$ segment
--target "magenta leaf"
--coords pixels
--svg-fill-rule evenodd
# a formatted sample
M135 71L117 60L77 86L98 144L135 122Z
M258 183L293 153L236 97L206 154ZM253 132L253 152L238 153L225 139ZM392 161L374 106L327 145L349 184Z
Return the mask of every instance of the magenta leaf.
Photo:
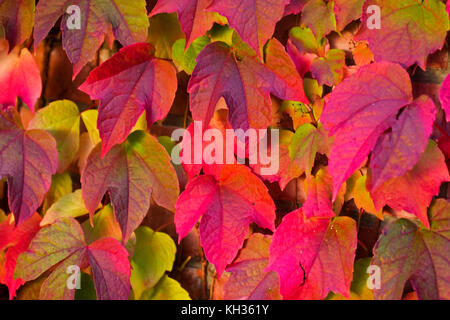
M413 168L426 148L433 128L433 124L436 116L436 108L432 99L426 96L421 96L405 109L396 122L393 124L391 132L380 137L373 151L370 166L372 170L371 188L376 190L383 182L402 175Z
M442 107L445 112L447 122L450 122L450 75L448 75L442 84L440 91L440 100Z
M8 54L5 52L0 52L0 87L2 88L0 91L0 108L5 108L11 106L16 106L16 99L19 98L28 106L30 110L34 111L34 107L41 94L42 89L42 85L39 68L30 52L25 48L21 49L17 48Z
M94 242L87 247L87 253L92 270L94 282L97 294L98 300L127 300L130 294L131 289L130 280L131 268L128 259L128 251L121 245L119 241L113 238L103 238Z
M244 1L226 0L213 0L211 5L207 9L210 11L215 11L226 17L231 27L235 29L246 43L247 42L261 57L262 49L266 43L272 36L274 32L276 23L282 18L285 6L289 3L289 0L274 0L270 1L264 0L248 0Z
M331 220L327 218L307 218L301 208L286 215L274 234L270 248L270 256L267 271L272 270L277 271L280 276L282 294L284 299L324 299L330 291L349 297L357 239L356 222L348 217L338 217Z
M448 169L446 165L444 156L437 146L435 142L430 141L425 151L420 157L416 165L402 176L386 181L379 187L370 191L376 209L380 210L384 205L388 205L395 210L402 210L416 215L425 226L429 228L429 223L427 213L427 209L433 197L438 194L442 182L450 181L450 177ZM370 185L370 175L368 185Z
M215 265L219 277L228 264L232 262L241 247L248 232L248 227L253 221L261 227L274 230L275 208L273 201L270 197L264 184L252 173L248 167L241 165L224 165L219 173L215 176L209 175L199 176L190 181L176 203L175 225L180 239L185 237L201 217L200 228L201 243L208 260Z
M141 115L145 110L148 126L165 117L169 111L175 96L177 85L176 71L172 65L168 62L154 57L154 48L151 44L139 43L121 49L118 53L91 72L87 80L80 88L91 96L91 98L100 100L98 126L102 143L102 157L116 144L122 143L127 137Z
M0 111L0 177L6 177L8 184L8 201L10 209L13 213L15 218L16 224L20 224L33 215L44 199L45 195L50 188L52 175L56 173L58 161L58 154L54 138L47 132L40 130L23 130L21 126L19 115L15 109L10 108L7 112Z
M335 139L331 149L329 165L331 174L333 178L333 201L342 183L358 169L374 147L380 135L394 123L396 115L401 108L412 102L412 86L408 73L398 65L386 62L381 62L365 66L360 68L357 73L345 79L328 97L328 101L324 108L321 119L325 128Z

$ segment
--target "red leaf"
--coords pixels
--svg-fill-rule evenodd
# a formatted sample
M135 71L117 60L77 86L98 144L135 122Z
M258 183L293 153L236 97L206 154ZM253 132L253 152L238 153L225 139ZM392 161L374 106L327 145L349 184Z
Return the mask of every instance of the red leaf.
M198 37L203 36L212 26L215 20L213 13L205 11L206 7L208 7L212 0L159 0L156 4L155 8L151 11L151 16L161 13L166 13L177 12L182 29L186 36L186 49Z
M209 175L199 176L190 181L176 203L175 225L180 240L185 237L201 216L200 229L201 243L208 260L216 266L217 274L221 275L227 265L232 262L241 247L248 232L248 225L253 222L264 228L274 230L275 206L265 186L257 177L253 175L248 167L241 165L224 165L219 173L215 176Z
M152 196L157 204L170 210L174 210L179 191L177 176L170 162L170 158L163 146L160 145L154 137L142 131L137 131L130 135L126 143L116 146L102 159L100 155L100 144L92 151L81 174L82 194L85 204L92 217L106 192L109 193L116 217L121 227L124 243L126 243L132 233L140 224L150 208L150 201Z
M7 40L8 40L10 49L12 49L18 45L22 44L30 35L33 28L34 21L35 1L33 0L2 0L0 3L0 24L5 30Z
M387 204L395 210L403 210L415 214L426 227L430 227L427 215L427 209L434 195L438 194L440 186L442 182L450 181L449 173L446 165L444 156L438 148L435 142L430 141L426 150L421 156L416 165L402 176L389 180L376 189L374 189L370 192L377 210L380 210L383 206Z
M421 96L405 109L396 122L392 125L392 132L383 135L378 141L374 149L370 165L372 172L372 180L368 190L377 188L383 183L388 180L402 175L413 168L426 148L433 128L433 124L436 116L436 108L432 99L426 96Z
M335 138L330 154L330 172L333 177L333 201L341 185L355 170L359 168L374 147L380 135L393 124L396 115L400 108L412 102L412 87L408 73L398 65L386 62L381 62L361 67L355 74L347 78L328 96L328 100L324 108L321 119L325 127Z
M8 286L9 290L9 298L12 299L16 296L16 291L24 282L21 278L17 279L13 278L14 271L16 267L17 259L20 253L24 252L28 247L31 241L40 228L41 217L36 212L33 216L18 227L14 227L12 223L8 219L0 225L0 251L6 249L4 269L2 273L0 273L0 282Z
M418 1L416 0L396 1L388 0L368 0L364 4L360 30L356 37L356 40L365 40L369 42L369 46L375 57L375 61L387 61L399 63L407 67L417 62L422 69L426 70L427 55L443 47L449 27L449 19L448 15L445 11L445 6L441 1L437 0ZM372 5L377 5L381 10L381 24L380 29L369 29L371 22L373 13L367 14L367 8Z
M261 56L262 49L266 43L272 36L274 32L276 23L282 18L285 6L289 3L289 0L274 0L270 1L264 0L248 0L244 1L226 0L213 0L211 6L207 7L209 11L215 11L226 17L231 27L235 29L244 41L246 42Z
M8 194L9 206L15 217L16 225L19 225L32 216L43 200L46 193L50 189L52 175L56 172L58 160L58 154L54 138L47 132L40 130L32 130L26 131L22 129L17 111L10 108L8 112L0 112L0 177L7 177L8 187Z
M281 292L284 299L323 299L332 291L346 296L350 296L350 285L352 280L353 266L357 241L357 233L355 221L347 217L338 217L333 220L325 218L306 218L301 208L285 216L274 234L270 248L270 254L268 270L277 271L280 276L281 284Z
M280 98L288 100L305 101L303 90L300 82L293 88L290 79L283 79L252 57L246 56L241 59L234 56L234 51L221 42L215 42L204 48L197 58L197 65L189 82L188 89L190 96L190 107L194 120L201 121L205 124L209 124L220 98L224 98L228 106L230 122L233 128L246 130L251 127L257 129L261 128L266 129L271 123L271 101L270 96L271 92Z
M165 117L169 111L174 100L177 87L176 71L169 62L154 58L154 49L151 44L139 43L121 49L118 53L91 72L87 80L79 89L87 93L94 99L100 99L98 126L102 140L102 157L116 144L122 143L127 137L142 113L146 111L148 126Z
M271 240L271 236L255 233L247 240L245 248L242 249L233 264L227 267L226 271L232 274L224 285L224 299L229 300L281 300L280 289L280 282L277 272L265 272L269 258L269 247Z
M21 49L17 48L7 55L6 52L0 52L0 86L3 90L0 90L0 107L16 106L16 99L19 97L33 112L36 102L41 95L42 87L40 73L39 69L33 57L26 48Z
M290 0L290 3L286 6L284 14L286 17L286 15L295 14L299 14L302 10L304 6L309 0Z
M89 245L87 252L92 270L94 282L97 294L98 300L127 300L130 294L131 287L130 282L131 268L128 259L128 252L120 243L120 242L113 238L102 238Z
M136 0L132 1L124 0L91 0L87 1L83 0L70 1L66 0L48 0L39 2L36 8L36 22L34 28L34 45L36 49L39 44L46 36L62 15L61 25L63 41L63 46L70 60L74 65L74 78L87 63L95 58L95 54L102 44L109 29L109 22L113 26L112 31L115 37L122 45L127 46L137 42L141 42L146 40L149 23L145 6L146 2L143 0ZM68 29L68 20L70 15L65 12L72 5L78 5L80 12L80 29L76 28Z

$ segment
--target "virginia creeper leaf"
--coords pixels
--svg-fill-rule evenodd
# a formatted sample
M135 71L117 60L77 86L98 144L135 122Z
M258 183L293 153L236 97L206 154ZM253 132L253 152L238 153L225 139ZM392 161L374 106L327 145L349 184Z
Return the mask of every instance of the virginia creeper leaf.
M402 175L414 167L427 146L429 138L433 129L433 125L436 115L436 108L432 99L426 96L421 96L405 109L398 119L393 125L390 133L384 135L380 138L375 146L371 160L370 167L372 170L371 189L377 189L383 182Z
M302 10L304 6L309 0L290 0L289 4L286 6L285 10L284 15L295 14L299 14Z
M85 215L89 213L83 201L81 189L79 189L74 192L66 195L61 198L56 202L46 211L45 215L40 224L42 226L54 223L57 220L63 218L72 217L74 218Z
M28 125L28 129L40 129L48 131L55 138L59 155L58 160L58 172L61 173L67 169L74 159L78 151L79 147L80 123L80 116L78 108L76 104L68 100L62 100L60 101L52 102L46 107L39 110L36 115Z
M167 271L171 272L175 260L176 248L175 244L171 237L164 233L154 231L144 226L139 228L135 231L136 237L136 243L134 247L134 253L131 262L132 271L130 280L133 289L134 297L137 301L141 297L142 293L148 289L154 287Z
M149 42L155 47L155 51L154 56L161 59L165 59L169 60L172 59L172 48L177 40L184 39L184 35L181 29L179 22L175 13L168 14L164 13L153 16L150 19L150 23L149 34L147 40Z
M179 283L175 279L170 278L165 274L162 279L158 282L156 286L144 292L141 297L141 300L191 300L187 291L183 289Z
M34 107L41 94L42 89L42 85L39 68L30 52L25 48L21 49L17 47L8 54L4 52L0 52L0 86L3 90L0 90L0 108L2 104L4 108L11 106L16 106L16 99L19 98L28 106L30 110L34 111Z
M333 86L339 84L343 80L345 73L345 53L343 50L335 49L331 49L326 53L325 57L319 57L314 60L311 65L311 71L314 78L317 79L319 85L321 86L325 84L329 86Z
M127 46L137 42L141 42L146 40L149 23L146 10L146 2L142 0L129 1L125 0L77 0L73 1L65 0L50 0L39 2L36 8L36 22L34 28L34 45L36 49L39 44L62 15L61 25L63 40L63 46L70 60L74 66L74 78L87 63L95 58L95 54L100 47L104 40L110 23L115 37L123 46ZM73 5L77 5L80 10L80 29L76 28L69 28L71 16L65 12Z
M276 23L282 18L285 6L289 3L289 0L274 0L270 1L264 0L251 0L245 1L223 0L213 0L211 5L206 9L210 11L215 11L228 19L229 25L237 31L243 40L249 44L256 52L260 57L263 48L266 43L272 36L274 32Z
M382 276L380 289L373 291L375 299L401 299L406 281L410 281L419 298L431 300L442 299L448 300L450 297L448 265L450 248L450 236L448 231L450 226L450 205L446 199L438 199L431 208L431 230L423 228L406 219L400 219L386 226L374 249L374 256L371 264L379 267Z
M269 259L269 248L271 240L271 236L255 233L247 240L246 245L240 252L233 264L227 267L226 271L232 274L225 284L224 289L224 299L231 300L281 300L279 277L275 271L265 272Z
M321 117L324 126L334 138L334 143L331 149L329 162L330 172L333 177L333 198L334 200L341 185L363 162L375 145L380 135L391 126L399 109L408 104L412 101L412 87L408 73L398 65L386 62L381 62L365 66L360 68L357 73L345 79L329 96Z
M224 98L229 109L229 117L231 125L235 129L262 128L266 129L271 123L271 105L270 92L282 99L302 101L305 97L299 83L294 89L288 83L252 57L244 56L242 60L235 57L233 51L223 43L217 42L207 46L197 57L197 64L188 85L188 91L190 95L190 107L194 120L209 124L220 98Z
M176 205L175 224L180 239L184 238L201 217L200 228L201 243L208 261L215 265L219 277L228 264L232 262L241 247L248 232L248 226L252 221L264 228L274 230L275 208L273 201L270 197L264 184L252 173L248 167L241 165L224 165L221 171L215 176L209 175L199 176L191 180L187 185L185 190L179 197Z
M443 110L445 111L446 117L447 122L450 122L450 75L448 75L442 84L440 91L440 100ZM447 5L449 5L450 3L449 1Z
M165 150L154 137L142 131L136 131L130 135L125 143L115 146L102 160L100 144L92 151L81 174L82 193L86 207L92 216L107 191L110 195L115 214L122 230L124 242L128 240L132 232L140 225L150 206L151 196L157 204L173 211L179 192L178 180L175 171L170 162L170 158Z
M321 39L327 35L327 34L336 29L336 20L333 9L334 9L334 2L332 1L327 2L324 0L310 0L303 8L302 12L301 23L309 27L315 35L317 39Z
M169 111L175 96L177 85L176 71L169 62L153 58L154 49L151 44L139 43L121 49L118 53L91 72L87 80L80 88L87 93L94 99L100 99L98 126L102 143L102 158L114 145L124 141L142 113L146 110L147 122L149 126L156 121L164 118Z
M0 112L0 177L6 177L8 184L8 200L9 206L15 217L16 225L21 224L31 216L41 204L47 191L50 187L52 174L56 172L58 156L54 138L47 132L40 130L22 130L18 114L15 109L10 109L6 112Z
M156 14L163 13L177 12L182 29L186 36L185 48L189 47L195 39L204 35L212 26L215 20L214 14L205 10L210 4L212 0L159 0L151 13L152 16Z
M317 128L311 124L307 123L300 126L295 133L289 146L289 154L291 159L298 163L298 164L305 172L307 176L311 175L312 168L313 168L317 152L318 153L327 154L329 151L329 147L328 136L321 125Z
M4 257L5 260L3 273L0 269L0 282L8 286L9 292L9 299L12 300L16 295L17 289L25 282L19 278L13 278L14 270L15 270L18 256L27 249L31 241L39 229L39 224L41 220L39 214L35 213L32 217L19 226L15 227L14 226L12 219L8 219L0 225L0 237L3 241L0 241L0 251L6 250Z
M374 201L376 209L379 210L386 204L396 210L403 210L416 215L425 226L429 228L429 223L427 215L427 208L431 201L433 196L438 194L440 186L442 182L450 181L450 176L445 162L445 158L434 141L430 141L425 151L420 157L416 165L402 176L388 180L376 189L368 188ZM372 185L369 177L368 186Z
M179 70L182 70L191 75L196 65L196 59L198 55L203 49L207 45L212 41L208 36L203 36L194 40L185 52L185 39L181 39L176 41L172 48L172 57L173 61Z
M87 247L87 252L93 275L93 278L97 294L98 300L127 300L130 294L131 287L130 284L130 264L128 260L128 252L116 239L110 238L103 238L94 242Z
M344 29L349 23L360 18L362 14L362 8L365 0L334 0L334 12L335 12L337 28L339 31Z
M440 0L429 0L425 1L409 0L402 1L390 0L369 0L364 3L363 14L361 20L361 28L355 40L365 40L369 42L369 46L375 57L375 61L387 61L399 63L405 67L408 67L417 62L420 67L424 70L426 69L427 56L437 50L442 48L449 28L449 17L445 10L445 6ZM373 13L367 13L367 8L372 5L377 5L381 10L381 24L380 29L373 28Z
M12 49L16 46L21 44L30 36L34 23L35 1L31 0L4 0L0 2L0 24L5 30L7 40L8 40L10 49Z
M282 222L278 227L273 237L270 247L270 256L267 270L277 271L280 276L281 284L281 292L284 299L324 299L330 291L349 297L357 239L356 222L348 217L337 217L332 220L325 218L306 218L301 208L284 217Z
M306 202L303 205L303 211L306 217L333 217L336 215L333 211L332 204L332 178L328 171L326 167L320 169L315 176L309 176L305 181L305 190L307 194Z

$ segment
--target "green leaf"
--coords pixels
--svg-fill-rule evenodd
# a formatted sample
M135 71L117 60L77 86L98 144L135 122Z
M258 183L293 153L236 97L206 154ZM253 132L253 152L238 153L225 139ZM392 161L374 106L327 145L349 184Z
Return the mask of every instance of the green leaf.
M328 154L329 144L327 135L321 125L317 128L311 124L307 123L298 128L289 146L289 151L291 159L296 161L303 170L305 170L306 175L310 175L314 164L315 158L317 153Z
M48 209L45 215L40 224L42 226L54 223L57 220L62 218L71 217L75 218L81 216L85 215L89 213L84 204L82 197L81 188L71 193L70 193L61 198Z
M71 218L67 218L62 220L56 221L53 225L42 228L36 235L30 244L29 249L18 256L14 277L23 279L25 281L34 280L51 267L83 248L85 245L83 231L77 221Z
M97 297L93 280L92 280L91 276L83 272L81 272L80 277L81 275L80 289L76 290L74 299L77 300L97 300Z
M51 103L46 107L38 111L36 115L29 124L28 129L40 129L48 131L55 139L57 143L58 155L58 172L61 173L71 164L78 151L79 147L80 123L80 116L78 108L76 104L68 100L59 100Z
M155 232L151 229L143 226L139 228L135 231L136 237L136 244L135 244L133 257L131 261L132 271L130 279L135 298L139 299L144 291L153 287L157 284L166 271L171 271L172 269L175 258L176 248L175 244L171 237L164 233L159 232Z
M198 55L203 48L211 42L210 38L206 36L201 36L203 37L196 38L185 52L185 39L180 39L175 42L172 48L172 58L179 71L184 71L188 74L192 74L193 71L196 65L196 59Z
M100 138L98 129L97 128L98 110L94 109L90 109L92 110L87 110L82 113L81 116L88 132L92 143L94 146L101 142L101 138Z
M91 243L99 239L106 237L110 237L120 241L122 240L122 236L121 232L120 227L114 215L112 206L109 204L95 214L93 218L93 228L91 225L89 219L82 223L82 227L86 238L87 243Z
M310 0L304 7L302 13L301 22L304 27L305 25L309 27L315 35L318 40L326 36L327 34L336 29L336 19L334 13L334 2L332 1L327 2L324 0Z
M141 297L141 300L191 300L187 291L183 289L179 283L165 275L157 284L155 287L144 292Z
M43 207L42 212L46 213L49 208L56 202L63 197L72 192L72 180L70 174L67 172L60 174L56 174L52 176L52 182L49 190L46 195L43 203Z
M147 39L155 48L155 57L163 59L172 59L172 48L175 42L179 39L185 38L185 36L181 29L176 13L161 13L150 18L150 25L148 39Z

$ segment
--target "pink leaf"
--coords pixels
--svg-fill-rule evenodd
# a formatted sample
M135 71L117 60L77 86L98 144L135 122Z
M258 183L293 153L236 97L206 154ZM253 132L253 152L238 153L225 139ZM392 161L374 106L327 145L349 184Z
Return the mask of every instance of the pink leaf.
M426 96L421 96L405 109L396 122L392 125L392 132L383 135L378 141L373 151L370 167L372 170L372 176L370 189L376 189L386 181L402 175L413 168L426 148L433 128L433 124L436 116L436 108L432 99Z
M36 103L41 94L42 86L39 68L30 52L25 48L21 49L17 48L7 55L5 52L0 52L0 87L2 88L0 91L0 107L16 106L16 99L19 98L33 111Z
M306 218L301 208L286 215L274 234L270 248L270 254L268 270L277 271L280 276L282 294L284 299L323 299L332 291L346 296L350 296L350 285L352 280L353 266L357 241L356 222L348 217L338 217L333 220L325 218Z
M200 229L201 242L208 260L216 266L217 274L221 275L227 265L233 261L247 234L249 224L253 222L264 228L274 230L275 206L265 186L257 177L253 175L248 167L241 165L224 165L219 173L215 176L209 175L199 176L190 181L179 198L176 207L175 222L179 239L185 237L201 216Z
M420 157L420 159L414 167L403 175L385 182L379 187L370 192L377 210L380 210L384 205L388 205L395 210L403 210L415 214L426 227L430 227L427 215L427 209L434 195L438 194L440 186L442 182L450 181L449 173L446 165L444 156L438 148L435 142L430 141L426 150Z
M151 16L161 13L177 12L182 29L186 36L186 49L198 37L203 36L212 26L215 20L213 13L205 11L206 7L210 6L211 0L159 0L156 4L155 8L151 11Z
M16 224L19 225L33 215L42 202L46 193L50 187L52 175L56 173L58 158L58 154L54 138L47 132L40 130L32 130L26 131L22 129L17 111L11 108L8 112L0 112L0 177L6 177L8 184L8 201L10 209L13 213L15 218Z
M346 79L328 96L328 100L324 108L321 119L325 127L335 138L330 154L330 172L333 177L333 201L342 183L358 169L374 147L380 135L393 124L396 115L400 108L412 102L412 87L408 73L398 65L386 62L381 62L361 67L356 73Z
M177 87L176 71L169 62L154 58L154 49L151 44L139 43L121 49L118 53L91 72L87 80L80 88L91 96L91 98L100 100L98 122L98 126L102 143L102 157L116 144L121 143L125 140L136 123L141 114L146 111L148 126L165 117L169 111L174 100Z
M244 1L226 0L213 0L211 6L207 7L209 11L215 11L226 17L231 27L235 29L244 41L246 42L261 56L262 49L266 43L272 36L274 32L276 23L282 18L285 6L289 3L289 0L275 0L271 1L263 0L248 0Z
M128 259L128 252L120 243L120 242L113 238L102 238L89 245L87 252L93 275L93 278L97 294L98 300L128 300L131 288L130 282L131 268Z
M299 14L302 10L304 6L309 0L290 0L290 2L286 7L284 12L284 16L292 14Z
M440 101L442 105L443 110L445 111L446 117L447 122L450 122L450 75L448 75L445 79L440 90ZM449 8L449 4L447 4Z

